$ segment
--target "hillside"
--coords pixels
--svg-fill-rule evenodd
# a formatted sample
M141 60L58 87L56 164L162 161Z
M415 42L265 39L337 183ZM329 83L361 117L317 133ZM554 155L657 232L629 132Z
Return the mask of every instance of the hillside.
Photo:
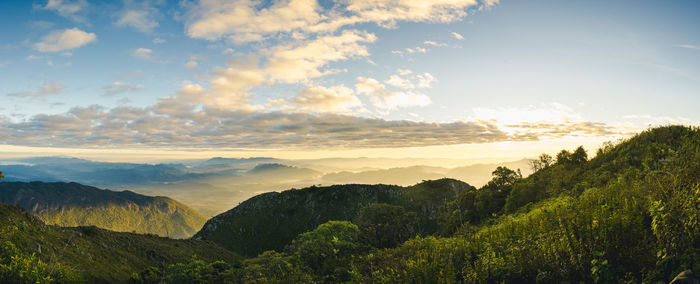
M0 204L0 244L0 263L4 265L0 271L0 283L3 279L28 283L33 281L21 281L20 275L11 273L23 270L29 272L26 276L40 274L59 281L96 283L115 282L125 283L133 272L143 270L151 266L162 270L166 265L190 260L194 254L201 260L212 261L223 260L232 263L240 259L232 253L211 243L192 240L176 240L150 235L143 235L131 233L118 233L92 227L67 228L47 225L19 206ZM45 279L36 281L44 283L51 282ZM13 262L9 261L12 256Z
M435 233L438 209L461 192L475 189L467 184L456 180L444 179L436 181L425 182L409 187L404 187L389 185L337 185L325 187L312 187L296 190L288 190L280 193L274 192L258 195L242 203L234 208L207 221L202 230L195 235L195 239L211 240L242 255L253 256L267 250L280 250L299 234L310 230L330 220L350 220L357 216L360 209L373 203L385 203L399 205L419 213L420 222L419 231L423 233Z
M216 274L206 273L190 276L175 272L162 277L209 277L236 282L262 282L449 283L551 283L574 282L597 283L668 283L679 273L688 269L700 270L700 128L668 126L648 130L624 141L606 144L591 160L583 147L571 151L563 150L554 158L542 156L536 172L526 178L506 167L494 170L492 180L477 190L464 188L448 198L429 190L415 190L413 197L406 198L409 187L356 185L308 188L260 195L209 221L195 238L209 239L248 255L270 248L275 249L243 261L242 265ZM414 230L404 225L420 214L437 226L436 232ZM419 204L437 205L436 219L431 218L432 210L423 211ZM388 236L399 242L392 245L383 242ZM393 203L397 206L379 204L362 207L373 202ZM289 239L293 231L307 231ZM442 180L437 183L460 184L451 180ZM403 232L414 234L407 241ZM311 230L309 224L323 223ZM443 198L446 202L434 202ZM181 265L196 265L192 262Z
M124 232L149 233L177 238L187 238L197 232L206 221L205 217L183 204L166 197L155 197L147 196L128 191L119 192L101 189L76 183L12 182L0 182L0 202L19 205L32 213L47 224L72 227L77 226L88 226L92 225L110 230Z

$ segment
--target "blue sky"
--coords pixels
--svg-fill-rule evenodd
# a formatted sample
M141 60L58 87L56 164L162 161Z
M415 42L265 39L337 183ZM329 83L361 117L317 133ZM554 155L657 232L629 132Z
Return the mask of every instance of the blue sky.
M433 147L449 147L463 152L465 145L523 142L512 147L540 141L592 144L629 135L651 125L700 123L700 2L694 1L525 1L518 0L344 1L339 2L302 0L272 1L52 1L3 1L0 5L0 98L0 142L6 151L22 146L64 149L139 149L147 151L262 151L273 155L281 151L324 152L324 157L347 151ZM450 150L441 149L434 156L451 156Z

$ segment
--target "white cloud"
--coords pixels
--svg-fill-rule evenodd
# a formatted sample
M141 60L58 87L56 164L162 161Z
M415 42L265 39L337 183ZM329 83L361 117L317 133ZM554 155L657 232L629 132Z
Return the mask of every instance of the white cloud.
M192 60L189 61L184 64L184 66L190 69L193 69L198 67L198 63L196 61Z
M693 45L687 44L683 44L681 45L678 46L684 48L688 49L691 49L700 50L700 46Z
M448 45L445 43L438 43L434 41L424 41L425 46L426 45L438 47L444 47Z
M96 40L97 36L93 33L89 33L76 28L71 29L56 30L43 37L41 41L34 44L34 48L38 51L43 52L57 52L65 50L74 49L80 47Z
M451 32L451 36L456 39L458 40L462 40L465 38L462 35L456 32Z
M102 88L104 92L101 96L113 96L118 94L134 92L141 90L144 87L141 85L135 85L118 81L117 81L109 85L105 86L102 87Z
M428 50L426 48L420 47L415 47L413 48L406 48L403 50L397 50L391 51L391 53L400 55L402 56L406 54L420 53L424 54L427 53Z
M404 69L398 68L397 71L398 74L404 76L402 75L407 75L412 74L412 70L408 69Z
M149 34L152 33L155 28L158 27L158 22L149 17L154 13L153 9L147 9L137 10L127 9L122 12L115 23L117 26L124 27L130 27L135 29L141 32ZM154 44L156 41L154 39Z
M45 6L41 8L54 11L63 17L68 18L75 22L85 23L85 19L82 13L87 9L88 5L87 1L83 0L72 1L54 0L48 0Z
M478 8L480 4L475 0L424 0L420 1L366 0L343 1L329 8L322 7L314 0L287 0L275 1L270 7L260 8L263 1L249 0L228 1L220 0L205 0L190 6L186 28L187 33L190 37L214 40L226 37L237 43L263 40L268 37L282 33L298 38L304 38L303 34L332 33L343 27L363 23L375 23L384 27L395 27L399 21L414 22L435 22L446 23L462 19L467 15L467 9Z
M314 40L304 42L299 45L285 45L272 48L263 53L270 57L265 67L265 71L269 76L271 81L279 81L287 83L295 83L337 72L339 70L322 70L325 66L332 62L346 60L350 58L365 57L370 56L367 47L361 43L370 43L376 41L376 36L370 33L351 30L347 30L338 35L330 35L322 36Z
M44 101L46 96L59 94L65 90L65 87L59 82L51 82L41 86L38 90L30 91L24 91L20 92L8 93L7 96L16 97L28 98L32 98L40 101Z
M153 44L161 44L166 42L166 40L159 38L154 38L152 41Z
M422 73L424 74L419 74L415 76L416 81L417 79L416 87L419 88L431 88L432 83L436 81L436 78L429 73Z
M363 106L359 98L355 95L353 90L343 85L328 87L318 86L301 90L299 95L288 101L303 111L319 112L342 113L347 113Z
M260 41L264 35L282 32L290 32L296 29L307 28L321 20L321 16L317 13L318 5L315 0L301 0L279 1L267 8L258 9L262 2L249 0L229 1L209 0L211 1L201 1L191 9L190 19L186 26L187 34L192 37L213 40L228 36L235 42Z
M411 81L403 78L398 75L391 75L389 79L383 82L385 83L399 88L406 89L411 89L415 88L415 87Z
M358 82L355 86L358 93L367 95L372 103L379 112L384 113L399 108L425 106L430 104L431 100L427 95L414 91L412 84L405 91L388 91L385 85L373 78L359 77L357 79Z
M139 48L132 50L131 54L135 57L141 59L148 60L153 58L153 52L151 49L145 48Z

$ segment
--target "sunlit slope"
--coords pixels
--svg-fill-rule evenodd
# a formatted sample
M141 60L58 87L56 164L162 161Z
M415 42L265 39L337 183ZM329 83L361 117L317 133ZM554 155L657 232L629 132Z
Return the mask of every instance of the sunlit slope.
M87 226L91 225L115 231L143 233L149 233L177 238L186 238L197 232L207 219L197 212L183 204L166 197L155 197L142 195L128 191L119 192L100 189L75 183L13 182L1 182L0 187L0 202L19 205L33 213L47 224L53 224L63 226Z

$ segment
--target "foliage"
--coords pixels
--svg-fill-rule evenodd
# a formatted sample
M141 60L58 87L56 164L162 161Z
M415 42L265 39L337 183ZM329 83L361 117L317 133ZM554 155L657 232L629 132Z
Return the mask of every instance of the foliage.
M415 228L418 222L417 215L413 212L407 212L403 207L381 203L370 205L361 209L357 217L354 218L353 223L357 224L361 233L361 238L371 245L377 248L385 248L394 247L414 236L416 232Z
M28 255L23 253L10 241L5 241L0 248L0 282L5 283L49 283L73 281L76 280L72 274L59 265L49 265L41 260L33 253Z
M239 259L236 255L214 244L195 240L176 240L150 235L143 235L131 233L117 233L94 227L86 227L66 228L47 225L22 208L14 205L0 204L0 244L12 243L17 250L11 250L16 257L19 270L23 267L42 272L46 266L52 279L60 279L59 268L67 272L66 277L82 282L124 282L130 278L133 272L141 271L150 266L156 267L161 271L170 264L187 261L194 254L208 262L223 260L232 263ZM2 256L4 262L12 257Z

